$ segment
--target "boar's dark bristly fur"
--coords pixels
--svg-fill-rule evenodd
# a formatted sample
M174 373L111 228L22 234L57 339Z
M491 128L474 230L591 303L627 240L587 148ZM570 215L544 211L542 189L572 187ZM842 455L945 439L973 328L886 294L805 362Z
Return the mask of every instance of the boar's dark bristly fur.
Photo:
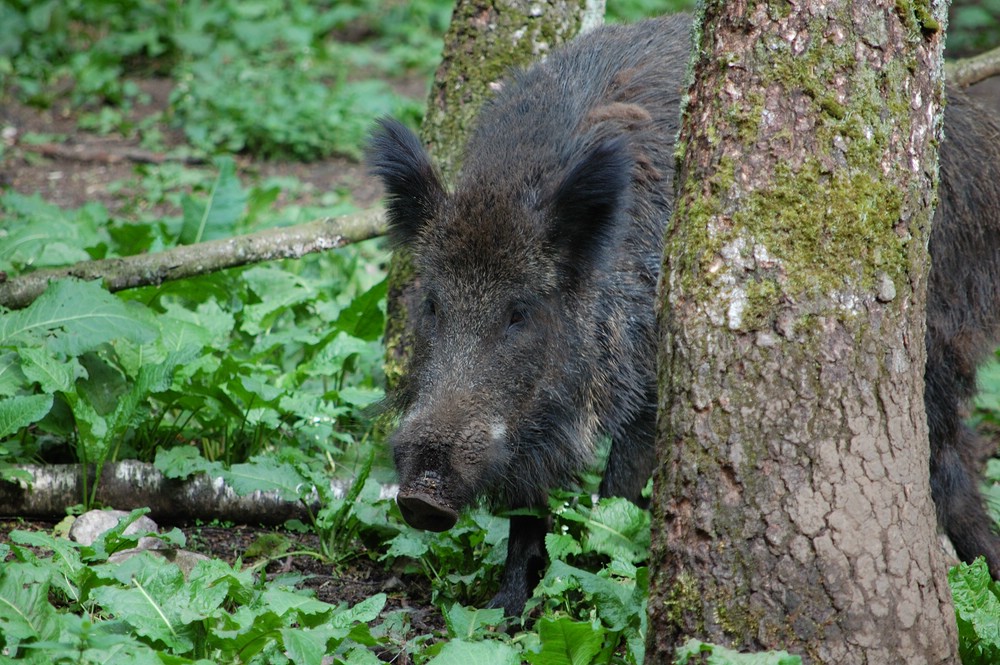
M391 443L401 485L397 499L404 518L416 528L450 529L462 509L478 499L506 508L544 507L549 489L572 484L593 461L598 439L610 435L611 447L600 493L638 500L654 464L656 331L654 312L664 230L672 212L674 156L682 80L688 62L690 18L678 15L633 25L601 27L525 71L515 72L482 110L466 147L461 175L452 192L447 193L417 137L394 120L381 120L368 149L368 163L386 187L390 237L413 252L423 304L414 317L414 342L406 378L391 399L401 418ZM1000 133L993 119L951 92L941 153L942 198L931 239L932 268L928 296L928 357L926 398L931 438L931 484L941 523L964 560L984 553L995 577L1000 571L1000 550L977 490L983 446L961 421L962 409L975 390L975 369L997 339L1000 317ZM513 516L502 587L490 604L518 615L544 567L545 518Z
M1000 120L971 101L964 93L948 88L944 122L944 137L940 150L939 206L933 223L929 247L931 262L927 295L925 402L929 428L931 488L940 525L949 537L961 559L970 563L978 556L984 556L994 579L1000 579L1000 544L979 490L984 460L996 453L996 443L984 440L964 423L968 403L976 392L976 368L991 355L1000 335Z
M672 17L628 27L605 27L511 78L482 110L465 151L460 178L451 193L446 193L416 137L394 120L381 120L368 149L368 163L387 188L390 237L412 250L425 304L414 325L414 345L406 378L394 398L402 418L391 443L400 480L399 506L408 522L423 529L449 529L461 509L479 498L503 507L544 507L550 488L571 485L593 461L600 436L611 435L612 447L601 493L639 500L653 462L656 345L654 303L663 232L671 211L674 138L677 132L681 82L689 48L689 19ZM537 579L545 521L529 517L513 520L507 571L494 605L518 613Z

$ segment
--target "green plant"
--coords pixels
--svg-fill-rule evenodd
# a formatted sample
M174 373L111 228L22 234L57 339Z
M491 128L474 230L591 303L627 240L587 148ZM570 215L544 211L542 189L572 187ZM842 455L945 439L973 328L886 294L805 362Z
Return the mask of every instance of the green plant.
M296 451L317 451L333 462L371 427L362 411L381 397L380 347L385 291L382 250L372 244L292 262L235 270L112 296L95 283L59 281L25 310L0 313L0 461L12 462L43 455L52 442L70 442L79 460L99 465L125 455L151 459L154 450L195 444L207 460L236 464L285 441L294 441ZM72 212L12 192L0 195L0 203L8 213L7 240L0 251L0 268L9 272L139 252L251 230L251 219L263 226L274 221L265 209L277 191L242 188L230 161L222 160L204 195L186 194L180 198L183 218L126 224L111 221L104 208L94 203ZM91 487L81 502L92 502Z
M948 579L954 600L959 636L959 651L964 665L983 665L1000 662L1000 585L992 579L984 560L980 558L971 564L960 563L949 571Z
M368 625L381 614L387 597L377 594L353 606L327 604L275 581L266 583L245 569L216 560L199 562L187 576L165 558L144 552L116 564L107 561L111 553L135 545L140 534L123 536L123 528L143 511L137 511L88 547L45 533L14 531L11 546L0 546L0 559L14 558L0 567L0 655L32 662L116 663L191 662L266 662L317 663L328 654L336 664L369 664L379 662L367 647L390 642L391 636L376 636ZM170 536L174 545L184 545L176 534Z
M299 0L261 0L250 4L231 0L206 0L200 3L91 0L27 2L23 0L4 0L0 5L0 68L12 73L0 94L15 94L28 103L49 107L59 99L57 81L69 79L71 106L92 110L80 116L80 127L104 132L135 130L127 114L141 94L132 75L169 74L176 82L169 111L195 147L208 151L248 151L263 156L315 159L334 153L358 156L366 129L376 116L389 113L416 121L422 112L423 99L413 100L396 93L383 79L417 69L429 77L438 55L451 4L445 0L424 0L414 3L328 3ZM359 29L367 30L370 38L361 44L349 38Z
M690 639L677 652L675 663L679 665L687 665L691 658L696 658L696 662L711 665L801 665L802 661L800 656L791 655L784 651L777 651L758 653L741 653L721 646Z

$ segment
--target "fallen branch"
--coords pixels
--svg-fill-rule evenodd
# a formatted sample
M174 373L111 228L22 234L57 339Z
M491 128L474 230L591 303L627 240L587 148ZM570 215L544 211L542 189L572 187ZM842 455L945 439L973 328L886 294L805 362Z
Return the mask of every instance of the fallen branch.
M201 275L232 267L285 258L299 258L310 253L337 248L381 235L384 231L383 210L377 208L346 216L322 219L293 226L270 229L247 235L176 247L162 252L111 259L83 262L64 268L41 270L8 279L0 272L0 306L15 309L26 307L44 291L50 281L71 277L87 280L102 279L110 292L143 286L158 285L166 281Z
M241 497L220 479L200 474L185 480L168 479L151 464L130 460L104 464L97 487L96 503L122 510L150 507L150 517L159 522L180 523L197 519L206 520L216 519L246 524L280 525L289 519L307 520L308 512L303 502L282 500L277 492L256 491ZM15 482L0 482L0 515L38 519L59 519L65 516L67 507L79 504L83 495L81 465L19 465L15 468L28 471L34 478L30 488ZM343 498L348 488L346 483L330 481L334 497ZM387 498L395 495L396 485L384 485L381 496ZM320 507L314 491L308 507L314 512ZM88 487L94 487L94 468L89 467Z
M1000 74L1000 46L989 51L970 57L948 62L945 64L946 80L950 83L959 87L964 88L984 80Z
M200 165L208 163L206 158L188 155L175 155L160 153L129 146L99 147L82 144L70 145L51 143L43 143L35 144L19 142L17 146L23 150L40 154L47 157L83 162L93 162L109 164L128 162L147 164L160 164L172 162L188 165Z

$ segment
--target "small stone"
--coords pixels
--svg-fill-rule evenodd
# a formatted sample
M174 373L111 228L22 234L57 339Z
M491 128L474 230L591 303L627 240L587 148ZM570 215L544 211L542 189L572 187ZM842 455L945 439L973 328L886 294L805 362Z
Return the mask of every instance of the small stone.
M69 530L69 537L77 542L88 546L94 543L100 535L115 527L121 519L129 515L128 512L117 510L91 510L76 518ZM124 530L124 534L129 535L139 532L156 532L158 528L157 524L146 516L141 516ZM138 549L156 549L164 545L158 538L144 537L139 540Z

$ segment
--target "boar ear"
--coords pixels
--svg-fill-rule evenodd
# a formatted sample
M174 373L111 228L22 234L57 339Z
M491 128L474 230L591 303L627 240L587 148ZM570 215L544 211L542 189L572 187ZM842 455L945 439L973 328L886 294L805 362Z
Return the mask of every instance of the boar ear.
M378 121L367 146L365 158L370 173L380 179L385 188L387 196L387 218L390 238L395 245L405 245L411 243L424 225L436 211L444 197L444 191L427 154L418 138L400 122L390 118L383 118Z
M601 265L617 243L616 219L619 212L626 205L633 162L625 140L621 137L598 144L573 166L554 194L551 205L555 220L550 232L550 241L564 252L567 268L578 277Z

